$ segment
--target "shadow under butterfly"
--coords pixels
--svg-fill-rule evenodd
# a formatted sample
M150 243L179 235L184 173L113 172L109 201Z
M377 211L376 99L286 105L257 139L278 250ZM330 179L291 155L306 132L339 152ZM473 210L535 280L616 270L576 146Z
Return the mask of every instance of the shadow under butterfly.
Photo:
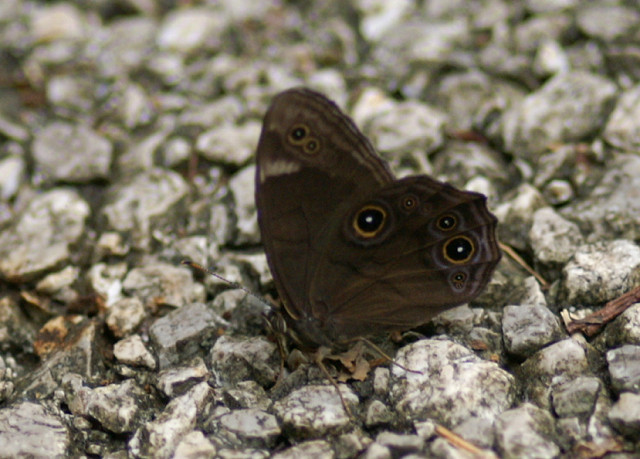
M484 289L501 257L496 236L497 219L488 211L484 194L459 190L425 175L397 179L351 119L322 94L305 88L293 88L275 96L265 116L257 149L256 190L255 198L263 244L282 306L275 310L271 322L273 328L284 332L303 348L318 351L316 361L337 388L321 361L331 348L384 332L404 331L425 323L444 310L469 302Z

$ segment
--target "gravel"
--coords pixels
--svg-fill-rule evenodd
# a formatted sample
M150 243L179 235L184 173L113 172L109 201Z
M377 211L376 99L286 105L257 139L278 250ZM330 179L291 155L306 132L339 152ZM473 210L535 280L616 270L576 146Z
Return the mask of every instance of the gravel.
M422 457L470 457L442 434L442 426L482 449L486 457L636 457L640 455L640 303L631 307L592 338L567 334L559 314L564 309L579 318L640 284L640 6L628 1L535 0L342 2L100 0L95 2L3 0L0 6L0 436L1 457ZM352 116L398 175L424 173L485 194L500 222L499 237L547 279L545 286L505 255L485 292L472 303L446 312L400 340L376 339L394 359L338 384L351 416L324 374L300 352L293 352L281 371L281 354L262 320L275 289L260 243L254 198L254 151L265 109L277 91L302 84L326 93ZM179 265L188 257L267 299L255 298L239 287ZM328 371L340 377L338 362L325 361Z

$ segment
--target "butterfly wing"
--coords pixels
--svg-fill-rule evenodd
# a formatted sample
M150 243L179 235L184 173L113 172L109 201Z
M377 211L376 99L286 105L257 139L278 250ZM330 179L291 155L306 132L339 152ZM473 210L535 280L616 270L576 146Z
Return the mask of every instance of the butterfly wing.
M303 88L295 88L276 95L266 114L257 150L256 189L256 203L258 210L258 219L267 258L278 291L286 309L292 318L298 319L307 315L310 307L308 294L314 273L315 258L332 248L326 246L329 242L320 235L327 233L327 228L356 202L395 180L385 163L376 155L371 145L354 124L335 104L320 94Z
M387 185L350 209L326 237L331 240L332 250L316 261L310 292L312 316L317 318L333 341L384 331L409 329L425 322L444 310L471 300L484 288L501 256L495 233L497 221L487 208L485 196L477 193L461 191L423 175L403 179Z

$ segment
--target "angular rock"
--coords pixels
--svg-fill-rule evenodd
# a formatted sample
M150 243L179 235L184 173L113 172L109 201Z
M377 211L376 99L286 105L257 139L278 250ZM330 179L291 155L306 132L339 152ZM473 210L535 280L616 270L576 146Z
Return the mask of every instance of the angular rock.
M494 363L480 359L470 350L451 341L445 340L425 339L401 348L394 360L399 364L392 367L392 384L390 397L395 408L402 416L415 420L421 420L427 416L450 426L455 426L471 416L480 417L490 422L503 411L509 408L515 399L515 382L513 377ZM400 366L416 371L421 373L406 372Z
M92 389L83 385L80 376L68 375L65 379L65 395L67 404L74 414L89 417L93 419L106 429L119 434L132 432L151 419L151 396L137 384L132 378L117 384L112 384Z
M58 122L54 122L42 129L35 137L32 149L36 170L48 181L58 181L84 183L99 179L105 179L108 175L111 166L113 147L108 140L86 126Z
M521 366L522 375L520 379L524 387L525 396L541 407L550 408L550 395L554 386L571 381L580 376L589 376L589 365L585 349L576 341L570 338L550 345L540 350L527 359Z
M640 432L640 394L628 392L621 393L618 401L613 406L609 414L609 420L617 430L633 438L637 436Z
M12 225L0 232L0 277L8 280L23 281L32 280L44 272L60 267L69 260L71 253L70 246L78 241L85 229L85 220L90 214L89 205L74 190L63 188L56 188L41 194L35 195L21 214L13 221Z
M24 402L0 409L0 443L2 447L1 456L6 457L67 457L72 440L71 435L61 418L48 412L43 406L32 402Z
M640 392L640 346L636 345L624 345L622 347L608 351L606 355L612 385L615 390L620 392L625 391Z
M264 386L270 386L275 383L279 369L279 356L276 345L262 337L258 337L246 339L234 338L225 334L216 341L209 355L211 368L223 385L232 384L245 380L253 380Z
M129 452L137 457L143 456L147 457L168 458L172 457L174 451L186 435L194 429L198 415L202 413L205 406L213 397L213 392L209 385L204 382L195 386L187 393L172 400L157 419L147 423L138 429L129 442Z
M549 413L529 403L525 403L519 407L506 411L499 416L496 422L496 435L499 451L505 457L518 457L524 454L528 457L535 458L544 458L557 457L560 453L560 449L554 441L555 434L553 419Z
M611 300L625 293L640 284L640 246L626 240L615 240L583 245L578 248L572 260L566 264L563 270L563 286L565 299L571 305L597 305Z
M536 305L522 305L504 307L502 324L505 347L508 352L520 358L528 357L543 347L566 336L557 316L544 306Z
M276 415L281 420L283 429L292 432L293 436L300 439L311 438L322 438L328 435L339 433L347 429L351 422L333 385L308 385L294 391L274 404L273 408ZM352 409L358 404L358 398L347 386L340 384L339 386L343 397Z
M149 329L149 334L158 358L159 368L164 369L171 365L196 354L204 348L211 346L217 337L219 327L224 326L224 321L205 305L201 303L192 303L181 308L156 320Z
M556 75L536 91L524 98L522 102L508 110L503 117L503 139L507 150L527 160L533 160L553 143L574 142L583 140L594 133L599 128L610 112L617 93L617 87L606 79L598 75L581 71L573 71Z
M221 435L233 444L259 448L271 447L275 444L277 437L281 434L281 430L275 416L259 409L239 409L223 415L218 419L219 427L218 435Z

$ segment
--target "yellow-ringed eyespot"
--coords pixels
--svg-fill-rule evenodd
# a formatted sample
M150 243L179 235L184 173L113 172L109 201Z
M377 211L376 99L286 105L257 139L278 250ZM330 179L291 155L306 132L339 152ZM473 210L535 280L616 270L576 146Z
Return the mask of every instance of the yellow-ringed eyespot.
M304 153L309 154L307 155L312 155L318 152L320 148L320 143L317 139L313 137L308 137L302 145Z
M454 288L458 290L462 290L464 287L466 283L467 278L468 278L467 274L461 271L459 271L454 273L450 276L450 280L451 284Z
M406 212L411 212L418 207L419 203L418 199L415 195L411 194L406 194L400 198L400 207Z
M451 214L447 214L438 218L437 223L437 227L442 231L449 231L453 229L457 226L457 218Z
M297 124L299 125L295 125L289 130L288 137L289 142L294 145L304 145L306 139L309 135L310 130L307 126L302 124Z
M352 222L353 228L358 236L366 239L376 237L384 227L387 217L386 211L381 207L377 205L364 205L355 215Z
M443 254L445 259L449 262L455 264L462 264L467 262L471 259L475 252L475 244L468 236L455 236L448 240L443 247Z

